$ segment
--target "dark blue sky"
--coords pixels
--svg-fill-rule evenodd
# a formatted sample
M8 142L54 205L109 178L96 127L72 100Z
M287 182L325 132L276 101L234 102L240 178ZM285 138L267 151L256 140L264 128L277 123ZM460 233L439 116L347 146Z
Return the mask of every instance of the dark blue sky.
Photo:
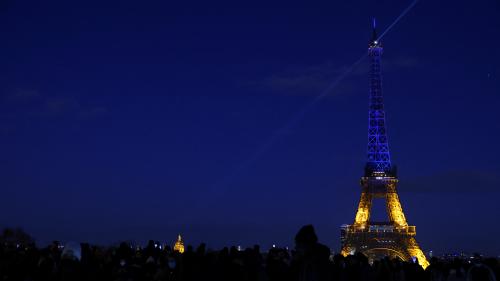
M21 226L44 243L53 239L110 243L128 238L141 242L150 238L172 242L180 231L188 243L206 242L213 247L231 244L289 245L300 225L314 223L321 241L337 251L339 247L339 225L353 221L360 193L359 181L366 159L368 92L367 60L296 122L284 130L280 130L367 50L371 17L377 17L380 29L385 29L412 1L281 2L203 1L180 4L169 1L27 1L4 0L0 2L0 189L0 226ZM420 1L384 38L383 75L389 137L393 162L399 166L399 194L409 223L417 226L417 237L423 249L439 252L461 249L499 255L500 141L500 2L493 0L467 1L428 1Z

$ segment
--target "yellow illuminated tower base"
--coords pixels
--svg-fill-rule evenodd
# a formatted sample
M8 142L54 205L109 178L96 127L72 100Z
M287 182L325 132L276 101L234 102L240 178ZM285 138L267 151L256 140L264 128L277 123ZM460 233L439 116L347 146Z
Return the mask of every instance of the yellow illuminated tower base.
M397 178L380 173L373 176L366 176L361 179L362 192L354 224L350 225L342 225L341 230L342 250L341 252L344 256L358 252L365 254L370 260L374 260L382 258L386 256L393 258L398 258L408 262L414 257L418 259L419 264L425 269L429 264L425 256L419 246L415 238L416 232L416 227L408 225L399 200L396 190ZM370 215L372 203L374 199L381 199L385 200L389 221L385 222L370 222Z

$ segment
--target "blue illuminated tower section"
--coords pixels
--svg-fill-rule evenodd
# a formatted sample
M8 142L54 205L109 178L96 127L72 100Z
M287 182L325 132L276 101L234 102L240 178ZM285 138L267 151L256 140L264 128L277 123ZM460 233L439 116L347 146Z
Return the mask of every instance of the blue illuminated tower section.
M378 40L376 31L375 20L373 20L373 29L372 38L369 44L368 54L370 61L370 70L369 74L370 80L369 107L368 139L366 172L366 176L378 174L392 174L390 155L387 134L385 119L385 113L383 101L382 88L381 65L381 57L383 50L381 44Z

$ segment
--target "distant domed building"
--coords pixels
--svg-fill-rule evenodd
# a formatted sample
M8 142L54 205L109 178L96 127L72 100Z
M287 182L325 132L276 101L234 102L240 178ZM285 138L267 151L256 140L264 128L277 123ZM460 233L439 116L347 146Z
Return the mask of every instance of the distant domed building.
M182 254L183 253L185 249L184 248L184 243L183 243L181 235L179 233L178 238L174 245L173 250L178 252Z

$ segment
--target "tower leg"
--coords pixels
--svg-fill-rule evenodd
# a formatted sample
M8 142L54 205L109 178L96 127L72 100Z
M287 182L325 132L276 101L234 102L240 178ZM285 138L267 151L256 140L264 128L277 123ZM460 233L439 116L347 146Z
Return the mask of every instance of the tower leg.
M355 219L355 225L362 228L365 228L368 223L370 217L370 213L372 202L372 194L371 194L367 192L362 192Z
M420 266L425 269L430 265L425 255L421 249L420 248L415 238L411 237L408 242L407 247L408 254L412 257L416 257Z
M400 203L399 198L396 192L390 192L386 194L386 202L387 214L388 212L390 222L393 222L395 225L404 227L408 225Z

